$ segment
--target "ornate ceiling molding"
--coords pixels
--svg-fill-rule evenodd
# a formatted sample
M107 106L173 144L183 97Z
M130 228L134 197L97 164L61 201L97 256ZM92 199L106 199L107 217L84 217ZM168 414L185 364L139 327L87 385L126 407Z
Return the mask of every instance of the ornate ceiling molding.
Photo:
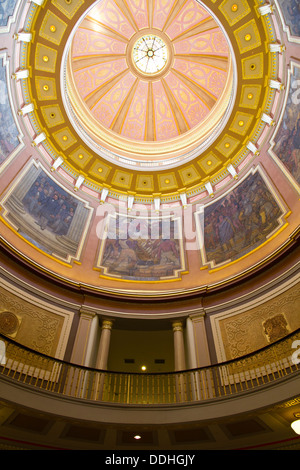
M249 3L245 0L235 3L231 0L202 2L176 2L176 12L172 10L168 20L169 28L175 27L177 19L191 3L209 10L227 36L232 49L232 63L236 65L236 93L234 104L226 118L226 125L221 134L203 135L210 145L202 152L194 150L185 163L181 162L184 145L176 157L176 145L172 149L175 153L174 159L167 162L175 168L168 169L163 166L158 170L153 171L154 162L148 162L149 170L141 170L120 155L114 162L113 146L108 151L111 159L94 150L83 138L78 120L76 127L70 120L64 105L66 98L61 79L62 68L66 52L65 45L69 37L73 37L86 14L95 5L101 6L101 2L73 0L68 3L63 0L44 3L42 7L32 2L23 29L32 35L32 41L20 43L20 64L15 63L16 69L30 69L30 76L22 81L22 92L25 105L21 112L28 112L30 125L28 129L33 140L42 135L47 137L39 145L42 152L51 164L63 158L59 165L66 174L66 179L80 180L96 198L105 186L112 198L121 199L133 193L136 202L151 203L157 193L164 202L180 201L180 192L184 191L189 200L200 194L207 194L205 183L209 182L213 188L222 186L222 180L227 184L242 172L246 162L252 159L273 130L265 116L270 117L272 123L277 112L279 87L274 87L278 80L280 62L277 54L285 54L281 49L273 53L269 45L281 42L275 31L273 9L263 10L259 1ZM154 22L155 11L158 16L158 3L153 2L147 18L140 13L139 18ZM128 25L135 14L132 3L122 21ZM197 26L186 30L193 39L199 37ZM176 79L187 87L187 81L176 71ZM132 27L132 37L141 32L137 24ZM193 59L205 67L200 53ZM108 4L116 10L121 11L118 4L112 1ZM117 33L111 28L111 41ZM25 107L32 103L34 110ZM196 133L192 140L195 144L197 137ZM127 106L124 100L121 105Z
M139 10L133 0L121 4L118 0L85 1L75 0L33 0L27 2L19 14L10 38L5 37L11 56L5 55L5 63L12 73L10 98L15 120L22 133L22 147L7 157L0 169L5 175L1 187L1 243L35 269L69 286L110 296L168 298L222 289L248 277L274 262L295 243L299 233L297 214L299 189L298 178L279 154L280 140L289 124L284 109L292 113L291 127L297 122L296 107L291 105L293 88L300 74L294 52L297 42L291 44L282 29L278 10L260 1L209 0L201 2L195 0L171 2L159 12L160 1L149 1ZM147 90L144 99L153 104L157 82L163 87L171 109L177 110L177 122L182 133L164 142L153 141L154 129L149 123L155 107L146 106L147 124L143 142L152 153L154 143L171 147L172 160L145 161L150 169L139 168L137 159L128 160L121 141L131 105L141 85ZM183 237L168 244L177 247L177 256L165 255L153 240L127 238L125 245L114 243L108 234L109 222L115 223L121 232L124 218L136 228L144 208L149 229L168 220L171 230L179 230ZM133 62L132 49L153 32L153 24L160 25L157 34L169 48L169 62L153 76L145 70L138 71ZM201 99L217 111L208 129L201 120L190 130L184 128L183 109L169 79L169 74ZM31 191L36 182L57 193L60 202L68 200L70 225L46 223L34 210ZM107 97L109 92L120 85L120 76L128 74L127 68L134 78L122 100L116 103L116 113L109 127L92 115L89 106ZM80 49L81 28L95 23L89 19L94 8L106 6L122 13L122 23L130 32L128 36L112 22L110 28L105 19L93 40L90 52L86 44ZM201 88L187 68L183 74L175 65L176 61L193 66L194 71L220 68L224 73L228 87L213 96L213 88ZM190 45L212 31L219 33L220 43L208 53L187 54L176 49L179 43ZM122 149L123 155L102 153L95 145L95 136L99 129L111 137L111 150ZM111 47L123 37L124 50L119 58L110 53L99 55L97 51L103 31L108 39L105 45ZM120 60L126 65L109 82L99 74ZM100 236L98 232L102 209L108 207L115 211ZM178 19L185 12L200 9L208 16L202 22L195 16L187 15L188 25ZM186 159L187 142L197 142L204 138L205 144ZM83 91L87 84L79 80L80 70L94 81L86 96ZM230 205L229 220L236 225L230 232L222 222ZM94 138L87 141L85 131L92 125L96 128ZM125 137L130 145L140 146L133 135ZM220 56L220 48L226 39L227 50ZM239 206L239 221L236 217L235 206ZM97 135L99 147L105 142ZM207 39L205 48L214 42ZM176 147L181 138L184 145ZM95 35L93 27L88 34Z

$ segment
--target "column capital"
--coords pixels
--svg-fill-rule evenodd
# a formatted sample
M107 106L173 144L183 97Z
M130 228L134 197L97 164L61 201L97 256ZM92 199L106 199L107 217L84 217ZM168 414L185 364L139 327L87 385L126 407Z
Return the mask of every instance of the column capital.
M191 314L190 314L188 318L189 318L193 321L198 321L202 319L206 316L206 311L202 308L197 311Z
M107 329L111 330L113 325L113 320L108 319L104 319L102 320L102 324L101 328L103 329Z
M86 310L83 308L82 307L79 311L80 317L82 318L91 319L98 315L97 314L96 312L91 312L93 311Z
M174 332L177 331L183 331L183 321L179 320L178 320L172 322L172 327Z

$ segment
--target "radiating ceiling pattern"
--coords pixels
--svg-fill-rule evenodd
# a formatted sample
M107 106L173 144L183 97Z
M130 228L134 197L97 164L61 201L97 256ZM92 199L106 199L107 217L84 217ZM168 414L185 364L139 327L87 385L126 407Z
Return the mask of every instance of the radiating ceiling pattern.
M93 7L81 22L74 36L71 52L73 79L81 100L100 126L131 140L152 142L173 139L199 126L215 109L222 97L228 76L229 58L230 53L227 41L221 29L209 12L194 0L174 1L153 0L120 2L116 0L105 0ZM164 61L158 65L162 49L166 52Z
M260 2L224 0L207 1L187 0L168 1L98 0L45 0L43 6L28 1L21 22L11 23L9 35L4 36L9 48L0 53L2 87L7 98L2 104L2 132L13 137L12 148L3 149L0 157L1 235L4 243L36 269L41 269L58 280L118 295L169 296L218 289L256 272L294 244L299 228L299 176L296 163L298 143L294 133L297 128L298 110L294 100L300 67L297 57L298 38L289 40L291 34L281 19L282 12ZM149 227L159 219L170 227L170 240L144 238L131 229L137 226L137 218L150 219ZM68 208L53 214L59 208L55 201L48 201L41 212L36 200L36 185L55 192L60 205L68 200ZM123 235L122 215L128 220L128 237L111 238L110 224ZM102 220L107 210L112 211L106 225Z

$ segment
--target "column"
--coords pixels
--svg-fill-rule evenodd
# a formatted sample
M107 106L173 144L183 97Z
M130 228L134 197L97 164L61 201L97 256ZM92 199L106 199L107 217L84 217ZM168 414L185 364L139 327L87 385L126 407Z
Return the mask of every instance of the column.
M189 358L189 367L192 369L200 369L194 372L193 371L192 384L193 382L192 391L193 400L199 400L213 396L213 378L211 374L211 370L208 368L211 363L205 325L205 312L202 308L198 313L191 315L187 320L187 342Z
M93 312L87 312L83 310L80 313L79 323L73 349L71 358L71 362L78 365L78 367L71 367L68 375L66 388L67 392L74 396L82 398L89 398L93 375L89 369L81 369L80 366L93 367L97 343L97 339L99 334L99 322L97 314Z
M100 340L96 365L96 368L102 370L106 370L107 368L108 357L110 344L111 333L113 322L113 321L104 319L102 323L102 328Z
M184 343L183 326L183 321L174 321L172 324L174 336L174 353L175 371L186 370L185 353ZM186 377L182 374L176 374L174 388L175 386L175 398L177 402L182 402L187 401L187 385L185 379Z
M91 312L81 311L80 316L79 323L75 340L72 354L71 361L73 363L90 367L93 366L91 361L93 348L95 348L95 340L99 323L98 318L96 314Z
M190 316L187 321L191 327L188 328L189 333L189 350L194 350L192 354L193 354L195 363L194 362L193 367L205 367L210 365L211 363L206 332L205 323L205 310L197 312L199 313Z
M186 369L185 354L184 342L183 327L183 322L181 321L176 321L172 323L172 324L174 336L174 351L175 367L175 371L184 370Z
M88 338L85 356L84 363L86 367L95 368L95 363L100 331L99 316L94 313L90 324ZM84 375L83 382L83 392L82 396L89 398L92 392L92 386L95 373L91 371L87 371Z
M94 367L95 365L95 357L97 342L99 335L100 328L99 325L99 318L97 314L94 314L90 324L88 341L86 351L84 363L85 366L90 367Z
M111 333L113 322L112 320L104 319L102 323L101 335L98 350L97 360L96 364L96 368L105 371L107 368L108 358L110 345ZM96 375L93 390L93 398L96 400L110 400L110 393L114 387L112 382L109 387L107 381L108 378L105 372L96 372ZM112 381L117 379L116 377L112 377Z

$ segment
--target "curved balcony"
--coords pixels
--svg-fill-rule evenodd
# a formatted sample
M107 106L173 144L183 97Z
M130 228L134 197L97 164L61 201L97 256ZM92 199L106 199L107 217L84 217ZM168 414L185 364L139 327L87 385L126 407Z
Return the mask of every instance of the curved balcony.
M6 378L13 383L23 384L36 391L45 391L56 396L94 403L147 406L153 405L195 404L222 399L244 394L277 384L286 379L295 379L300 367L300 351L299 330L292 334L252 354L230 361L202 368L166 373L126 373L94 369L81 366L52 358L22 346L4 336L0 336L0 377Z

